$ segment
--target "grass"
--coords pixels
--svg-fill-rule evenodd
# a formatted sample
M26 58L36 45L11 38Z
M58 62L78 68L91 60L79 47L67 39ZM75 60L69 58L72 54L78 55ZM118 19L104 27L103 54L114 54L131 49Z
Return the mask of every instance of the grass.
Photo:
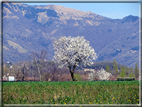
M139 102L139 81L90 81L69 81L71 82L65 81L67 82L3 82L3 95L2 99L4 104L138 104Z

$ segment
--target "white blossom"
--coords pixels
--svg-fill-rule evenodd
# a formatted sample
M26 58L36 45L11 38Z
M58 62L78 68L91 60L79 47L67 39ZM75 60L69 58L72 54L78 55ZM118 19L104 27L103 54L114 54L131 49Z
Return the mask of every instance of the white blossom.
M93 62L94 59L95 61L98 56L97 56L94 49L90 46L89 45L89 41L85 40L84 37L72 37L71 39L71 36L67 37L63 36L64 37L61 37L57 40L53 41L54 55L54 60L58 62L60 65L60 67L67 66L72 66L76 65L76 66L81 62L85 63L83 64L86 65L91 65Z
M113 74L106 72L102 67L101 70L91 72L90 74L89 72L89 77L87 78L91 81L96 79L99 80L109 80L112 75Z

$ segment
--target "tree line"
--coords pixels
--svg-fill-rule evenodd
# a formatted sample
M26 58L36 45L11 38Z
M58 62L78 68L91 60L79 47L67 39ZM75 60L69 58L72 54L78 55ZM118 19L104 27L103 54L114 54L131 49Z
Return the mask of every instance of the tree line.
M120 77L133 77L138 78L139 76L139 70L138 65L139 64L135 63L135 69L131 68L133 67L130 68L126 66L121 66L118 70L117 61L115 60L113 60L113 68L111 71L110 68L107 64L106 69L106 71L113 74L114 75Z
M47 51L45 49L41 49L43 50L39 53L37 52L33 52L31 55L31 56L33 60L31 61L21 61L14 64L13 64L10 62L3 62L3 77L4 75L9 76L15 76L16 80L23 81L27 80L28 77L32 79L28 79L28 80L37 81L48 81L50 78L50 81L71 81L72 79L71 80L69 69L67 67L59 68L58 65L55 61L50 61L46 59L48 58ZM82 72L80 74L80 70L75 70L75 78L78 78L78 80L86 80L85 75L86 77L86 74Z
M50 77L51 82L52 81L70 81L72 80L68 69L67 67L61 68L58 67L58 64L53 61L48 61L44 59L43 61L40 60L39 62L37 59L37 65L35 61L22 61L15 64L5 62L3 66L3 76L8 74L9 72L9 75L15 76L16 79L22 81L28 80L26 79L28 78L32 78L29 80L38 81L48 81ZM123 66L119 67L121 68L119 70L116 61L114 61L113 64L114 64L114 68L113 69L109 69L113 66L108 66L106 62L106 66L105 70L110 73L114 76L125 77L133 77L138 78L139 74L139 71L137 63L135 64L135 68L130 68ZM88 73L82 71L86 67L82 67L82 69L79 69L79 68L75 70L75 79L76 77L78 81L85 80L83 81L87 80L88 76L87 78ZM92 67L97 68L94 70L98 70L99 64L95 67L95 65ZM100 61L100 67L102 66ZM40 74L39 72L38 70L40 70Z

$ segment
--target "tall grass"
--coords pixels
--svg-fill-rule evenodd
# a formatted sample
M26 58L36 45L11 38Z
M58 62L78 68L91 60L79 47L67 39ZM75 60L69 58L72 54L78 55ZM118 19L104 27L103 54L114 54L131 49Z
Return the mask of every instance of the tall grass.
M139 82L137 81L88 81L69 81L71 82L65 81L67 82L3 82L3 95L2 99L4 104L135 104L139 103Z

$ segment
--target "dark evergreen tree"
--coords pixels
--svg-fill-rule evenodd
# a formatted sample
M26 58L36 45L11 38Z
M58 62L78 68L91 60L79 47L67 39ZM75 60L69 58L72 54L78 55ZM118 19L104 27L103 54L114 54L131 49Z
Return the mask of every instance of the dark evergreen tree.
M114 75L118 75L119 72L118 71L117 61L115 60L113 60L113 69Z
M125 68L126 67L122 67L120 68L121 72L119 76L120 77L126 77Z
M136 62L135 67L135 78L138 78L139 74L138 64Z
M132 69L131 67L129 75L132 71L133 74L133 67Z
M126 76L130 75L129 74L129 68L127 66L126 71Z
M106 67L106 71L110 73L111 73L110 67L107 65Z

